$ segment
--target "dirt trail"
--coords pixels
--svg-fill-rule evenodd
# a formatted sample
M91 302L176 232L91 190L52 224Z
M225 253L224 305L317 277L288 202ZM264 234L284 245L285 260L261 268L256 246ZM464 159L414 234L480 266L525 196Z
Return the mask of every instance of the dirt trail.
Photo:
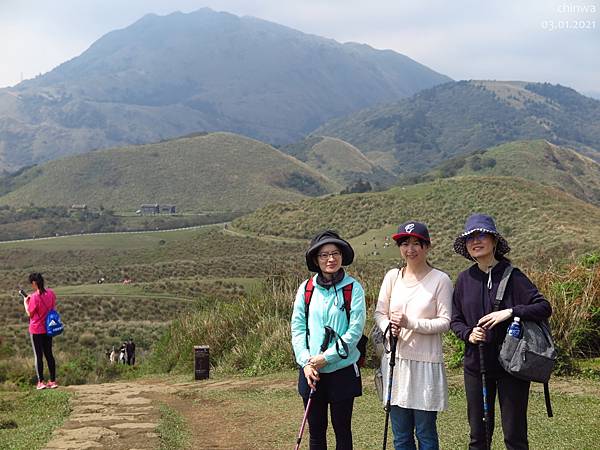
M158 405L164 403L178 411L184 418L191 435L190 448L205 450L252 450L278 447L266 436L252 432L257 422L277 421L282 411L266 409L262 411L244 409L251 404L237 401L238 394L255 391L260 395L266 389L273 392L282 392L295 399L295 377L265 378L220 379L178 383L173 380L141 380L133 382L78 386L64 388L73 393L71 404L73 411L68 421L55 432L46 449L157 449L160 445L159 435L155 434L159 419ZM565 379L556 377L551 380L551 392L600 397L600 384L587 380ZM462 386L462 375L450 375L448 384L458 387ZM289 435L296 433L296 422L291 429L283 431ZM534 384L533 391L539 391L542 385Z
M155 431L159 417L157 405L152 398L158 394L168 395L177 391L173 387L160 383L114 383L94 385L75 386L64 388L74 394L70 402L72 410L71 416L60 429L56 430L51 440L44 448L51 449L151 449L159 447L159 438Z
M73 412L63 426L55 431L45 449L116 449L159 449L160 441L156 429L159 419L158 405L164 403L178 411L185 419L191 434L191 448L207 450L242 450L247 448L242 438L231 433L239 424L239 419L232 421L226 419L222 413L223 402L206 400L199 403L196 395L199 387L203 390L214 390L263 386L265 382L255 383L250 380L207 381L183 383L170 383L163 380L139 380L141 381L77 386L72 386L64 388L73 394L70 403ZM292 383L273 383L270 386L292 388Z

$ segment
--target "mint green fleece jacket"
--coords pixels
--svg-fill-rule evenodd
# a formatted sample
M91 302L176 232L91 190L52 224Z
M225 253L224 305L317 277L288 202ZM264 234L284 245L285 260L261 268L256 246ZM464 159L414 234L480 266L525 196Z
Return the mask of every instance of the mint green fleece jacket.
M316 279L317 275L313 276L314 289L310 304L308 321L309 335L309 349L306 348L305 300L304 295L307 280L300 285L295 298L291 322L292 343L297 363L303 368L308 362L309 357L320 353L320 348L325 336L325 326L332 327L349 347L348 358L342 359L338 354L335 347L335 341L330 342L328 347L324 354L327 364L319 372L330 373L350 365L358 361L360 354L356 346L363 333L366 316L366 309L364 291L360 283L350 276L346 274L340 283L328 289L318 285ZM342 288L351 283L353 283L350 319L348 324L344 303ZM339 344L340 352L344 353L341 344Z

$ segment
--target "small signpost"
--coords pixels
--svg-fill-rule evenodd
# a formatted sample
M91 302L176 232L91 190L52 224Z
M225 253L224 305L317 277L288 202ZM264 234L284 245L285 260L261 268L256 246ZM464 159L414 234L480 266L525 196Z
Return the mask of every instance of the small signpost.
M202 345L200 346L194 346L195 376L195 380L209 379L210 362L209 359L209 345Z

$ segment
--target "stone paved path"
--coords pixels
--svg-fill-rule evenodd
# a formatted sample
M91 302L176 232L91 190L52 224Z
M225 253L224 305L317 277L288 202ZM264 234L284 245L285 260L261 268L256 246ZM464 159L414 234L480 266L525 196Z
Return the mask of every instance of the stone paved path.
M155 431L159 417L157 404L151 399L161 394L167 395L177 392L176 388L160 383L126 383L119 383L76 386L65 388L73 394L71 401L72 413L63 426L55 431L50 442L46 445L45 449L151 449L159 447L159 438Z

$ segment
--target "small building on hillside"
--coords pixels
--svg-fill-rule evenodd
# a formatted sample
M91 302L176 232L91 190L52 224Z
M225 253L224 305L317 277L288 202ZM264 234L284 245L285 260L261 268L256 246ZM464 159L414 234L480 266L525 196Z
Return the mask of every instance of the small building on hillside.
M175 214L176 212L176 205L164 204L162 205L160 205L160 213L163 214Z
M142 204L139 211L141 215L153 215L158 214L160 213L160 209L159 204Z

